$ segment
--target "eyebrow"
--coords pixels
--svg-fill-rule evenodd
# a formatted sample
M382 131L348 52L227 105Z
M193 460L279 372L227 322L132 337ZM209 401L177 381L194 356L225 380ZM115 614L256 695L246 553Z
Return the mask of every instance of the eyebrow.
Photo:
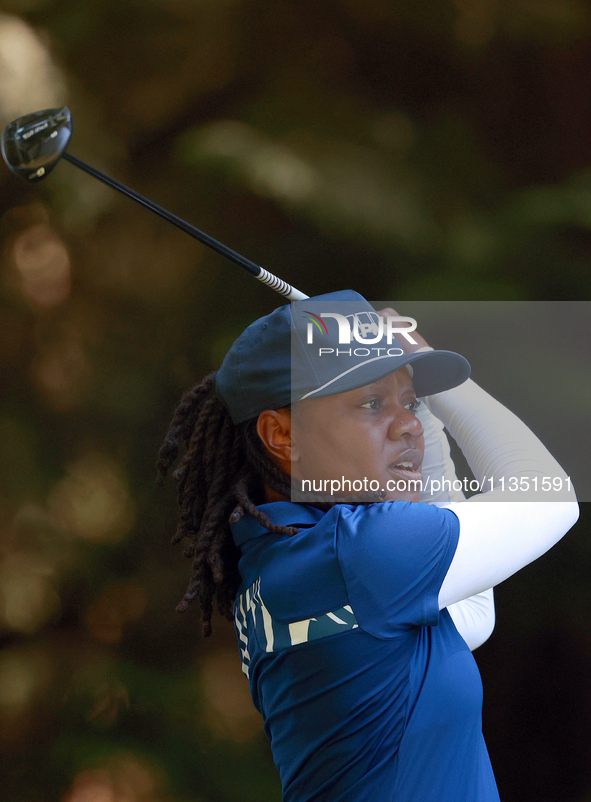
M355 389L359 391L370 391L372 388L381 389L386 382L386 379L393 374L388 374L388 376L382 378L361 387ZM413 383L409 376L410 383L402 388L402 393L408 390L415 391Z

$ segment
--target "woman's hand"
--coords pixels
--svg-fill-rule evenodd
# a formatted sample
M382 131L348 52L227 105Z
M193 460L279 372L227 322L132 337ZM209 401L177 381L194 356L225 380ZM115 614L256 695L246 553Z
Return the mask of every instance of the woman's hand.
M397 338L400 346L405 353L413 353L423 347L429 347L428 344L422 336L416 331L414 331L412 336L417 342L416 346L412 344L403 336ZM385 318L388 317L400 317L400 314L391 308L386 308L378 310L378 314Z

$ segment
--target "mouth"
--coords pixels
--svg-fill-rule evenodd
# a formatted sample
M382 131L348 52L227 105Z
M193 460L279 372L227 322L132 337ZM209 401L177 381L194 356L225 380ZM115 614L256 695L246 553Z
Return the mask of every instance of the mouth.
M418 481L422 480L422 473L420 469L422 461L422 456L418 451L410 450L401 455L400 459L388 466L389 473L401 479L412 481Z

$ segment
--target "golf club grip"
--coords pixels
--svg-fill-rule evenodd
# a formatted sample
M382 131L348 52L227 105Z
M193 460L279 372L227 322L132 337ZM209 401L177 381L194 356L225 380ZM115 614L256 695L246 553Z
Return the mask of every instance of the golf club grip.
M260 272L256 277L258 280L267 285L291 301L301 300L309 298L309 297L268 271L259 266Z
M291 301L304 299L309 297L268 271L246 258L152 201L69 153L65 150L61 157L80 169L147 208L185 232L205 245L245 269L252 275Z

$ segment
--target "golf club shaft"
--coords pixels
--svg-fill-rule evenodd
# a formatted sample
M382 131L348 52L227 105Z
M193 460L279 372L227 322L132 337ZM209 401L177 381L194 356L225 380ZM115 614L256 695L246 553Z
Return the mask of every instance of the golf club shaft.
M301 300L309 297L263 268L213 238L157 204L74 156L65 151L61 157L80 169L114 189L131 198L207 246L245 269L252 275L284 296L290 301Z

